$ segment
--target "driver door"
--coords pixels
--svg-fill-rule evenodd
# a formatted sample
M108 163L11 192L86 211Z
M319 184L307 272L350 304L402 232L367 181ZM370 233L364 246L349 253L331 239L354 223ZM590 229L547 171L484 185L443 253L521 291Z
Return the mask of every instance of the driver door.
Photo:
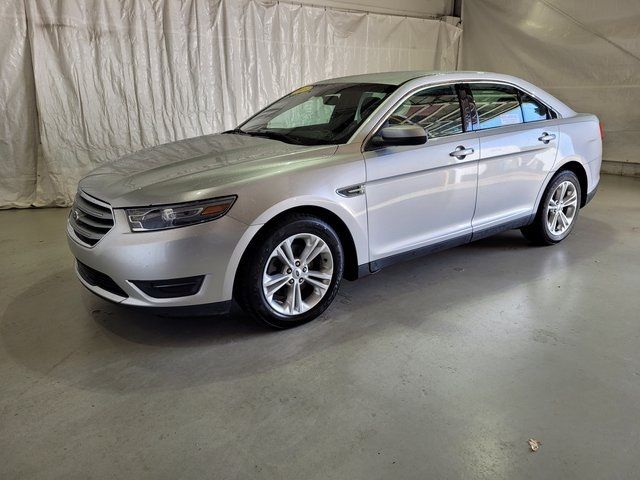
M427 143L416 146L387 146L373 147L376 142L370 141L364 152L367 176L366 191L368 219L370 259L375 270L404 256L468 242L471 236L471 225L476 199L479 152L478 134L471 131L471 126L463 122L463 111L457 89L454 85L425 88L407 97L393 112L382 127L393 124L418 124L427 132ZM465 102L464 91L460 92Z

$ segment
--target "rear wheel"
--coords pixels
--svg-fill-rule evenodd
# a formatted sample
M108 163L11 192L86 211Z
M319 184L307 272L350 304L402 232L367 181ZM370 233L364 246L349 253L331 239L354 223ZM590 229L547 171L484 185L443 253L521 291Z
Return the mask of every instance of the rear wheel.
M305 214L293 214L279 221L258 237L252 244L244 257L236 284L236 298L244 310L258 320L277 328L288 328L305 323L316 318L328 307L335 297L343 274L344 254L338 236L331 226L319 218Z
M554 177L546 189L537 212L534 222L530 225L521 229L525 238L539 245L551 245L560 242L570 234L574 227L578 215L581 195L580 184L576 175L570 171L562 171Z

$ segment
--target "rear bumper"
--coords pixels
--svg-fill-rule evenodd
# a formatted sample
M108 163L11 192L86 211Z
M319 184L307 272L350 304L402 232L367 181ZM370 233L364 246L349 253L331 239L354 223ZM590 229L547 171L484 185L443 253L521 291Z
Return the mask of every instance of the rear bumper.
M587 193L585 202L583 206L583 207L587 205L593 199L597 192L599 185L599 181L594 188L589 192Z

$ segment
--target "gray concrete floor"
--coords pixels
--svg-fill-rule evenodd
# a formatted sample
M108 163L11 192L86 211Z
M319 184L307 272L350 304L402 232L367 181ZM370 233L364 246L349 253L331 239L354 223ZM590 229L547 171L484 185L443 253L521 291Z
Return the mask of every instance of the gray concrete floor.
M596 199L582 212L573 235L558 247L530 248L518 232L509 232L477 243L388 268L376 275L343 286L334 304L320 320L292 331L274 332L255 327L240 315L209 319L168 319L132 313L93 297L75 280L64 236L65 210L0 211L0 282L0 478L294 478L298 479L553 478L639 478L640 458L640 179L605 176ZM529 453L526 442L531 436L544 442L538 454Z

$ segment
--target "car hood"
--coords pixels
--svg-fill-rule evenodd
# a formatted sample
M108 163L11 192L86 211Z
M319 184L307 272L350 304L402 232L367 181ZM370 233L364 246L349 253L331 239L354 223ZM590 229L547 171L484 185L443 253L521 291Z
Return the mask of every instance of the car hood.
M89 195L109 203L114 207L157 205L210 198L220 195L233 194L233 186L256 178L277 174L305 160L317 160L330 155L336 150L336 146L299 146L265 138L234 134L214 134L165 144L139 151L103 165L81 180L79 187Z

